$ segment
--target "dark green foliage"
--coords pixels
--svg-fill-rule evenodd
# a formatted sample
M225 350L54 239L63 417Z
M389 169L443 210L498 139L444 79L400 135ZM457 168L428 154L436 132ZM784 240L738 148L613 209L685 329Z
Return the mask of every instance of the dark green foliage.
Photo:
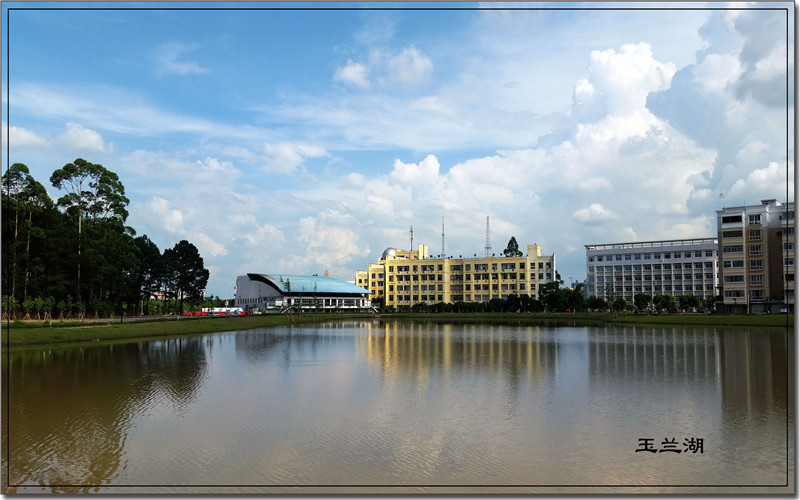
M27 166L17 162L3 174L2 272L3 313L34 318L80 318L85 315L152 314L150 296L169 284L175 298L198 302L208 279L208 273L196 248L185 240L169 251L177 255L169 276L165 270L166 259L147 236L136 237L135 231L126 225L128 197L117 174L80 158L53 172L50 180L53 186L66 193L54 203L43 186L33 179Z
M524 255L519 249L518 243L513 235L507 244L507 248L503 251L503 255L507 257L518 257Z

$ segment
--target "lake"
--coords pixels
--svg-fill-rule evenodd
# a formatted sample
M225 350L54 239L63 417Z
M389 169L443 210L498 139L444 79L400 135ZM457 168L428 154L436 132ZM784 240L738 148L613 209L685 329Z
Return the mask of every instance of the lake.
M163 340L10 350L4 357L3 475L16 492L181 493L725 493L794 493L794 339L783 329L769 328L519 325L365 320L228 332Z

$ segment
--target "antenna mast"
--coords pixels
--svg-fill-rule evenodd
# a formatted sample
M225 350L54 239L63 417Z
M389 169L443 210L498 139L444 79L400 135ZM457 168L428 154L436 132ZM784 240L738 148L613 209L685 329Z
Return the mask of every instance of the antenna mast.
M413 251L413 225L412 225L409 232L410 238L410 251Z
M487 216L486 219L486 236L485 251L485 255L488 257L490 254L492 247L491 248L490 237L490 229L489 216Z
M444 259L445 255L445 238L444 219L444 215L442 218L442 256Z

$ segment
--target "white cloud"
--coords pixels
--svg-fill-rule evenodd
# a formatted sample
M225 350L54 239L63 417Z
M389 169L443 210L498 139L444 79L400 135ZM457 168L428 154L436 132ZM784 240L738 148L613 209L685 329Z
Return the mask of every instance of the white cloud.
M297 167L310 158L320 158L329 156L328 152L323 148L319 146L303 142L285 142L283 143L267 143L264 147L264 151L268 158L265 167L267 171L287 174L292 172Z
M2 143L5 144L8 136L9 144L11 149L40 148L47 146L47 140L44 138L29 130L19 127L14 126L8 127L4 120L2 123Z
M66 124L67 130L58 138L58 142L74 150L85 150L103 152L106 150L105 144L100 134L79 124L71 122Z
M199 74L208 72L209 70L194 62L184 61L178 61L178 58L187 52L194 50L194 46L176 42L171 43L166 43L159 46L156 52L156 60L158 64L156 68L157 72L161 75L169 73L182 75L193 74Z
M439 174L439 162L435 155L427 155L425 159L418 164L410 163L404 163L398 159L395 160L390 176L403 184L420 185L432 183L435 184Z
M184 231L184 217L182 212L176 209L172 209L169 201L161 197L153 196L145 206L147 213L144 217L158 225L169 233L181 235Z
M757 203L760 199L766 199L773 198L780 199L787 189L787 167L776 162L770 162L767 167L754 170L748 174L746 178L737 180L726 195L729 199L737 199L744 195L753 196L753 200L748 200L749 204ZM794 192L793 179L791 175L788 181L790 194Z
M724 91L739 78L743 70L738 58L733 55L725 54L709 54L699 63L694 67L692 71L695 83L706 93L715 93Z
M369 75L369 67L362 63L356 63L348 59L347 65L337 68L333 78L336 81L352 85L365 89L370 88Z
M201 255L209 255L212 257L225 256L228 252L224 245L216 241L203 232L193 232L188 236L191 238L191 242L197 247Z
M579 222L585 224L611 221L619 218L619 216L607 209L601 203L593 203L586 207L578 210L573 213L573 218Z
M399 82L403 84L417 84L425 82L431 75L433 71L433 64L430 58L425 55L413 46L402 49L401 53L394 56L389 59L387 64L390 77L392 81Z

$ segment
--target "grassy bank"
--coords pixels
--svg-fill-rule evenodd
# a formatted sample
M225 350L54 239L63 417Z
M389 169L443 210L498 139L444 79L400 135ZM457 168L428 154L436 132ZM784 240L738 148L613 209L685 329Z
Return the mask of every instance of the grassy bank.
M374 317L367 314L296 314L292 315L275 315L211 318L177 318L124 322L95 322L91 323L63 322L44 323L40 322L22 322L2 323L2 346L17 345L155 338L169 336L191 335L207 333L350 319L364 319ZM505 313L453 313L449 314L390 314L379 316L384 320L444 322L507 323L554 325L597 324L601 323L614 324L763 327L793 328L794 315L703 315L681 314L647 315L612 315L608 313L551 313L529 314Z
M131 339L142 339L241 330L265 327L278 326L357 318L369 318L369 315L321 314L274 315L235 317L201 318L177 318L124 322L93 322L89 323L61 322L44 323L40 322L20 322L2 323L2 345L48 344L66 342L105 341Z

